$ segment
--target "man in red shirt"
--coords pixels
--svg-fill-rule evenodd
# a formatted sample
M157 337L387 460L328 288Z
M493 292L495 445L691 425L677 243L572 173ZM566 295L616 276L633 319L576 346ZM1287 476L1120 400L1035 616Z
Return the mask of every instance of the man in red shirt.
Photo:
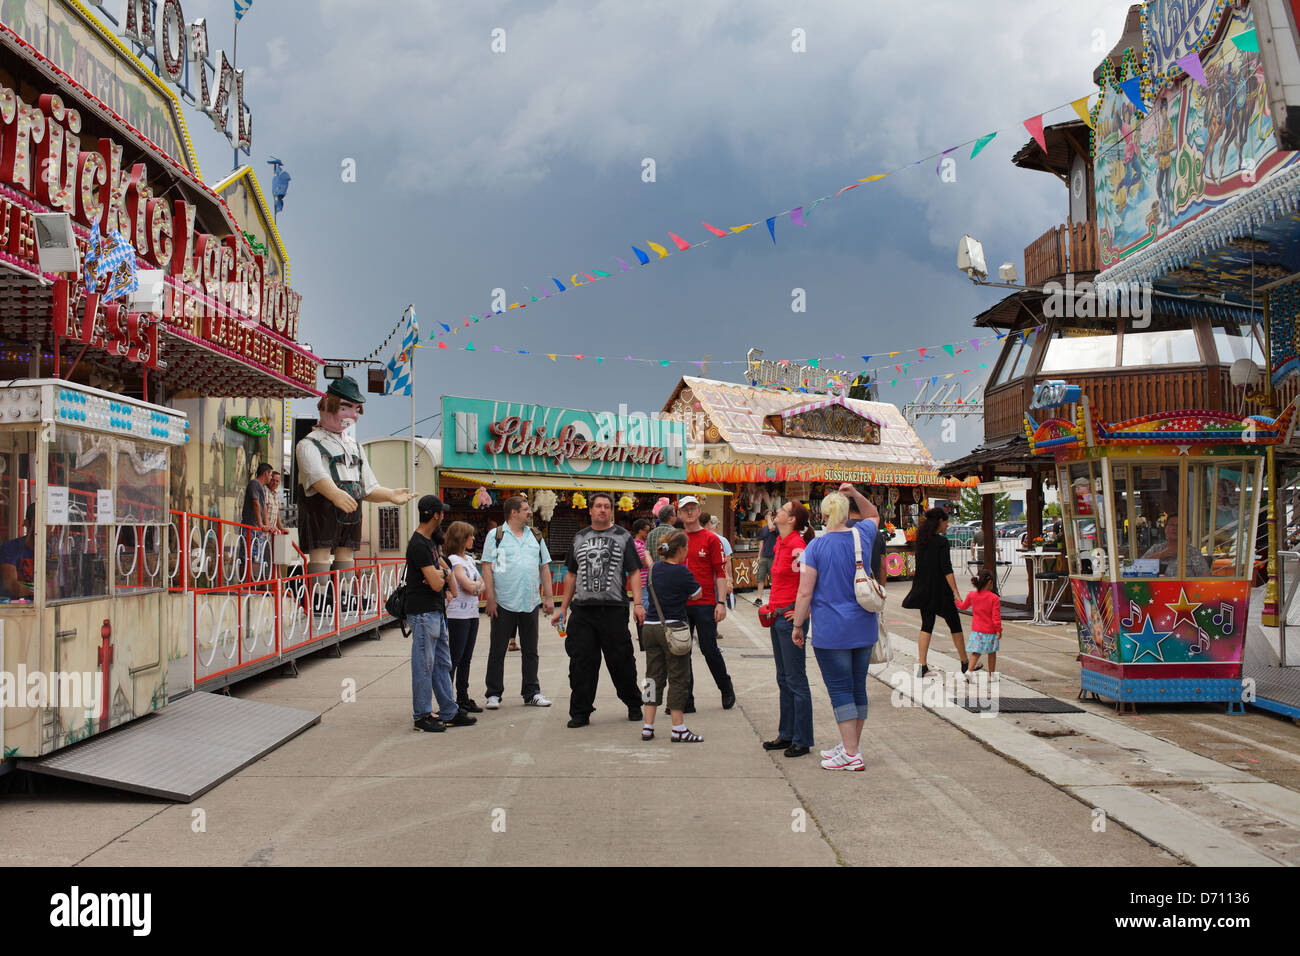
M717 535L700 525L701 505L695 496L685 496L678 501L678 513L684 522L688 540L687 565L701 588L700 597L688 602L687 611L691 626L698 638L699 646L722 696L722 709L731 709L736 701L733 685L717 642L717 626L726 616L729 587L726 575L721 544ZM694 708L692 679L692 694L688 706L688 711Z

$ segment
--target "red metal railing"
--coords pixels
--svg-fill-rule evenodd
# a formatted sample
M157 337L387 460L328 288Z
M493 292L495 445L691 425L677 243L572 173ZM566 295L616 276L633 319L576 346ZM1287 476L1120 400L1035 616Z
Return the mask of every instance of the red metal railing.
M194 687L267 663L352 630L377 624L385 617L385 600L405 578L405 559L375 559L358 563L353 570L305 573L306 555L290 540L298 560L287 568L274 562L273 533L258 528L213 517L173 510L169 526L144 526L145 530L118 536L117 559L130 587L165 586L173 593L189 595L188 604ZM155 538L166 534L165 547Z

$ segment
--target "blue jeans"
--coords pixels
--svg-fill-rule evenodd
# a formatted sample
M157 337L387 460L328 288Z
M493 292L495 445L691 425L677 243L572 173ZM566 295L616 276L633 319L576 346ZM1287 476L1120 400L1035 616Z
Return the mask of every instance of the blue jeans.
M848 649L824 649L814 645L814 652L830 697L836 721L841 722L855 719L866 720L868 707L867 702L866 681L871 652L871 646Z
M436 695L438 706L437 716L443 720L452 720L458 711L451 679L451 660L448 631L444 615L438 611L408 616L412 640L411 662L412 682L413 720L431 713L431 698Z
M813 742L813 717L810 691L807 679L805 647L796 647L792 641L793 621L778 617L770 628L780 699L779 739L792 740L794 746L812 747Z

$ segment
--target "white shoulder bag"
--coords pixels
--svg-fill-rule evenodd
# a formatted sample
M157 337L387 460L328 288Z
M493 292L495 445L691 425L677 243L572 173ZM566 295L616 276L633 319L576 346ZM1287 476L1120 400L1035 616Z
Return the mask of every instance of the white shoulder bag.
M854 582L854 591L858 604L865 610L871 613L880 613L885 606L887 594L883 585L875 579L864 567L860 537L856 527L848 529L853 538L856 567Z
M853 535L856 565L854 584L855 597L862 608L872 613L880 614L886 604L886 591L882 584L866 571L863 565L861 543L855 526L849 532ZM888 664L893 660L892 647L882 620L878 619L877 624L878 637L871 649L870 664Z

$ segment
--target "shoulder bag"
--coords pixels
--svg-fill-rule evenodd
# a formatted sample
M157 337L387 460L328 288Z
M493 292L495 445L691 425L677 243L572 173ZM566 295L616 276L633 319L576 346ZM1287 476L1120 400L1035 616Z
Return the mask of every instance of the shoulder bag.
M854 593L860 607L871 613L878 613L883 610L886 602L886 589L864 568L862 549L860 537L856 527L848 529L853 538L856 568L854 582Z
M646 576L651 598L653 602L666 640L671 653L677 656L682 656L690 653L692 645L691 635L688 625L684 623L670 623L665 620L665 616L659 603L653 586L654 566Z

